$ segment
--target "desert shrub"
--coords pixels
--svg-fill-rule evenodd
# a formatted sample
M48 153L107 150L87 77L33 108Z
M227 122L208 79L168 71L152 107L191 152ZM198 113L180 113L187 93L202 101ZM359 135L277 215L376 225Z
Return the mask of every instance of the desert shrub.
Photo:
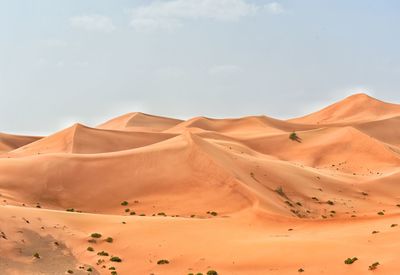
M112 237L108 237L105 241L111 243L113 242L113 238Z
M329 201L328 199L327 204L332 205L334 205L334 202L330 200Z
M116 268L114 267L109 267L109 270L116 270Z
M380 266L379 262L377 262L373 263L373 264L369 266L369 270L375 270L378 266L379 264Z
M103 236L99 233L92 233L91 236L93 238L100 238Z
M87 247L87 251L93 252L94 250L94 248L92 247Z
M378 231L374 231L376 230L372 231L372 234L376 234L380 232Z
M294 141L297 141L299 138L296 132L292 132L289 136L290 139Z
M40 259L41 258L39 254L39 252L38 254L37 252L33 254L33 258L34 257L38 259Z
M67 209L66 210L66 211L71 212L75 212L75 209L73 208L69 208Z
M146 216L146 215L142 213L143 214L138 215L141 216Z
M126 201L124 201L122 202L121 203L122 206L127 206L128 204L128 202Z
M399 225L397 224L391 224L391 227L395 227Z
M128 212L130 212L130 210L131 209L127 208L125 210L126 214Z
M167 215L163 212L161 212L156 215L160 216L165 216Z
M98 242L94 239L89 239L88 242L91 243L96 243Z
M380 215L384 215L384 212L381 211L376 214Z
M305 271L303 270L305 269L302 268L298 269L299 274L300 273Z
M343 262L346 264L352 264L359 259L356 257L352 257L354 258L348 258Z
M287 197L282 187L280 186L276 188L275 191L275 192L281 196L286 198Z
M218 275L218 273L217 272L213 270L209 270L207 273L207 275Z
M303 205L299 202L297 202L295 203L299 206L301 206Z
M75 273L71 270L68 270L67 273L71 274Z
M289 201L285 201L285 202L288 206L293 207L293 204Z
M130 215L136 215L136 212L132 211L131 210Z
M100 251L102 252L98 252L97 255L102 256L109 256L109 253L108 253L104 251Z
M111 271L111 275L117 275L117 272L115 271Z
M157 262L158 265L169 264L169 261L164 259L160 260Z
M115 262L122 262L122 259L116 256L114 256L110 258L110 261Z
M93 270L90 266L87 270L88 272L92 272Z
M210 215L215 216L219 215L218 214L217 212L212 211L211 210Z

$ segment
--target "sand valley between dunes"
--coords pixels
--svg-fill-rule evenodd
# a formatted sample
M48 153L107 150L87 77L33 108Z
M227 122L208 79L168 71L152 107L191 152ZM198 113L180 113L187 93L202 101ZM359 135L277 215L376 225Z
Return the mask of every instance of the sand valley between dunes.
M129 113L94 127L77 124L45 137L27 137L0 133L0 274L80 274L173 275L296 274L400 274L400 184L400 105L383 102L363 94L356 94L307 116L288 120L280 120L264 116L252 116L235 119L216 119L197 117L185 121L139 113Z

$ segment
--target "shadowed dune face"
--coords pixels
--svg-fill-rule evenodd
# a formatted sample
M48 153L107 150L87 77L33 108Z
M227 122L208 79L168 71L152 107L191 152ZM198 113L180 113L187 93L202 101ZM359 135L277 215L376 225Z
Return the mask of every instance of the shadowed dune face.
M379 261L378 271L384 274L397 274L395 255L400 253L397 222L400 216L400 106L386 103L359 93L305 117L285 121L261 116L232 119L193 118L186 121L137 113L126 114L93 128L78 124L41 139L2 135L0 141L0 216L0 272L8 274L26 274L27 270L41 274L65 274L69 269L76 274L88 274L87 269L92 268L91 274L109 274L114 271L120 274L195 274L213 269L222 274L296 274L300 268L309 274L364 274L372 263ZM350 266L342 262L349 257L359 257L358 261ZM113 256L121 257L121 262L110 261ZM32 256L37 249L41 259ZM101 237L90 237L96 231Z

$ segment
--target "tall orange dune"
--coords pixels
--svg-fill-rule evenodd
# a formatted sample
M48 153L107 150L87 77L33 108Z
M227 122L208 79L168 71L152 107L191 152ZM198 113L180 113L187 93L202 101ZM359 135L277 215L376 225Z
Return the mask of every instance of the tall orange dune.
M93 127L76 124L43 138L0 134L0 274L198 274L208 275L259 274L399 274L400 230L400 105L383 102L364 94L356 94L307 116L286 120L257 116L229 119L197 117L185 121L140 113L130 113Z

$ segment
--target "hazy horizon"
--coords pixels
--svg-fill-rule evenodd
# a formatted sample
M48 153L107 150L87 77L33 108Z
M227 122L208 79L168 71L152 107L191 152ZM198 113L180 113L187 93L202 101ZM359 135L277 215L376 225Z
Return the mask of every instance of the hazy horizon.
M384 101L400 102L400 63L398 30L400 3L396 1L297 1L223 0L113 1L48 0L37 2L17 0L0 2L0 87L1 101L0 132L19 134L48 134L77 122L92 126L128 112L141 112L184 119L196 116L204 116L217 118L262 115L283 119L300 116L326 106L351 94L363 92Z

